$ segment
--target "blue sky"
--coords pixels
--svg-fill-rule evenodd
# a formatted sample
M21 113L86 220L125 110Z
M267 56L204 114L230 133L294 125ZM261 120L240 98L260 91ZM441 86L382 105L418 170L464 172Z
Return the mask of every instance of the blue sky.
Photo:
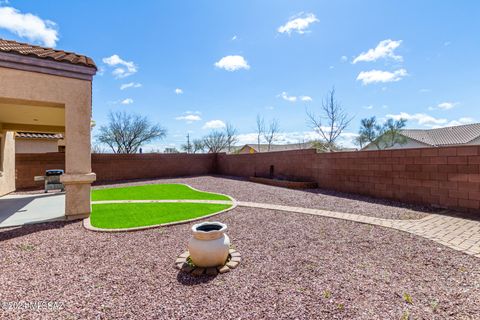
M253 142L256 115L261 114L266 120L277 119L282 130L279 142L295 142L316 137L306 120L305 110L318 110L322 99L331 87L335 86L338 100L354 118L340 142L349 147L362 118L373 116L383 119L405 117L409 128L428 128L480 121L480 44L478 36L480 29L480 2L472 1L227 1L10 1L0 1L0 37L55 47L88 55L96 61L101 72L94 78L93 95L93 115L98 127L105 123L109 111L124 110L142 114L168 128L168 138L147 147L162 150L166 146L184 143L187 132L195 139L228 122L238 128L241 142ZM121 85L131 85L122 90Z

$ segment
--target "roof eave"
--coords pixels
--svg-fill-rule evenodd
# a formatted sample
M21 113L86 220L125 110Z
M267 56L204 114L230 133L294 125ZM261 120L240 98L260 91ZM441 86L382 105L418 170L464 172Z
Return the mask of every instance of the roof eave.
M0 67L4 67L9 68L26 71L35 72L71 78L92 81L93 77L97 71L96 67L92 67L83 65L72 64L67 62L61 62L53 60L21 55L13 53L0 52Z

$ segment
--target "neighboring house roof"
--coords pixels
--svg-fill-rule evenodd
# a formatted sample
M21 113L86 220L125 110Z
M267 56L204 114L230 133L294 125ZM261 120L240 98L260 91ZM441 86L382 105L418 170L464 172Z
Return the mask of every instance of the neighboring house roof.
M37 139L47 139L47 140L51 139L60 140L58 139L63 139L63 135L62 134L48 133L42 133L24 132L16 132L15 137L18 138Z
M434 146L456 145L461 144L466 144L480 137L480 122L475 124L471 124L425 130L417 129L405 129L401 131L402 135L422 143Z
M269 152L282 151L296 150L303 149L307 149L314 148L313 143L311 142L305 142L307 143L303 143L283 144L284 145L277 144L273 144L270 146L270 150L268 150L268 144L260 144L260 150L258 150L259 146L258 144L246 144L243 148L247 146L253 149L258 152L264 152L271 151Z
M25 43L22 43L10 40L0 39L0 52L11 53L19 55L28 56L60 62L71 63L69 64L80 65L96 68L94 61L89 57L71 52L49 48L37 46Z

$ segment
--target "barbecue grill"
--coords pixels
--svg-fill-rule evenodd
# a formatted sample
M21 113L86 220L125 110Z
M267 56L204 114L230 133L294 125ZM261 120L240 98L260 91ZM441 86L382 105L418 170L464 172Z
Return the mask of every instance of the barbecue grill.
M64 192L64 187L63 183L60 182L60 177L63 173L64 175L64 170L58 169L55 169L51 170L46 170L44 178L45 186L45 193L48 193L48 190L54 190L59 189Z

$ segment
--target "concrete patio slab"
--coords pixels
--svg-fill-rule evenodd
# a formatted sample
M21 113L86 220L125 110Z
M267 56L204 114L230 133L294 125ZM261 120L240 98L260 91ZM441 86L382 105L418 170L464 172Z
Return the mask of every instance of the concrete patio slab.
M5 227L19 226L27 224L38 223L60 220L64 220L65 216L65 193L52 193L48 194L29 194L23 195L13 194L0 197L0 228Z

